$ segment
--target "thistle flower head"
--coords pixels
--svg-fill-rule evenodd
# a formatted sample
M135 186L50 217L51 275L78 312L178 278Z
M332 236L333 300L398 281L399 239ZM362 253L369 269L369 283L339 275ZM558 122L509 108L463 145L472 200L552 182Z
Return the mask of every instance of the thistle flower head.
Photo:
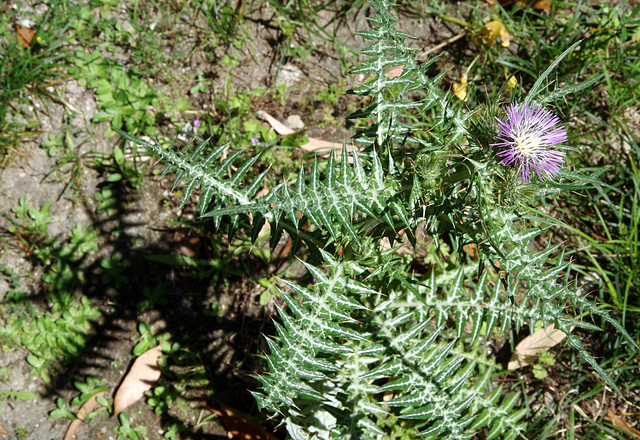
M496 117L498 133L496 137L498 141L490 145L504 149L496 154L502 159L499 163L505 166L513 165L518 167L515 178L516 182L521 179L528 184L531 180L532 169L540 179L551 178L558 174L564 160L565 152L552 150L547 148L561 143L567 140L567 133L559 118L550 111L534 103L519 104L515 102L506 108L507 119L504 121Z

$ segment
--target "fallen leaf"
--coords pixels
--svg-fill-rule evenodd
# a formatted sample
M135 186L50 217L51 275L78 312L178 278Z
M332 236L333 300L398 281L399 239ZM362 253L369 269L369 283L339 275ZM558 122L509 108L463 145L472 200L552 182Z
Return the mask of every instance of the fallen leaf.
M612 410L608 410L607 413L608 416L614 426L628 433L637 439L640 439L640 431L628 424L623 420L615 415Z
M34 31L19 24L15 25L18 41L22 47L27 48L31 44L33 39L35 35L35 31Z
M72 440L74 437L77 430L81 424L85 420L85 416L93 411L97 404L97 398L103 396L106 391L102 391L94 395L81 406L76 415L77 418L71 422L64 436L64 440Z
M200 252L200 238L196 236L188 236L185 229L175 230L173 237L174 245L178 246L177 247L177 253L181 255L187 256L193 258L199 258Z
M537 331L523 339L516 347L507 366L508 370L514 370L528 365L536 360L539 356L542 350L550 349L561 342L567 335L561 331L554 329L553 322L546 327Z
M401 65L392 67L385 72L384 75L385 76L390 79L397 77L402 75L404 67L404 64Z
M7 435L7 434L0 425L0 435Z
M309 137L309 142L299 147L308 152L319 150L323 151L330 150L337 150L338 156L340 156L343 145L342 143L331 142L320 139ZM351 151L352 147L347 145L347 151Z
M535 2L534 1L533 8L536 9L551 10L552 2L552 0L539 0Z
M502 46L507 48L510 44L510 42L512 37L507 31L504 25L500 21L496 20L488 23L482 28L481 33L482 34L484 43L489 47L493 47L497 38L499 39Z
M223 426L227 429L228 433L233 437L244 440L278 440L275 436L269 433L259 426L254 424L249 421L248 415L234 408L222 404L222 410L218 410L205 405L202 405L208 410L216 414L221 417Z
M467 253L473 260L477 260L478 256L477 255L477 245L474 243L470 243L463 246L463 251Z
M469 100L468 91L468 83L467 76L464 72L461 75L461 83L454 83L452 87L454 95L463 102L467 102Z
M158 358L162 353L161 344L150 349L138 357L134 362L130 370L123 380L114 397L114 415L117 416L130 405L143 397L144 393L150 389L153 385L161 376L161 371L158 365Z
M309 137L309 142L299 147L308 152L317 151L330 150L328 151L336 150L337 156L339 158L343 147L342 143L331 142L316 138ZM295 133L295 131L291 129L275 118L263 111L258 111L258 114L264 118L278 134L285 136L290 135ZM354 147L347 145L347 151L351 151Z
M278 120L267 113L262 111L258 111L258 115L262 116L271 126L277 133L284 136L293 134L295 131L291 129Z

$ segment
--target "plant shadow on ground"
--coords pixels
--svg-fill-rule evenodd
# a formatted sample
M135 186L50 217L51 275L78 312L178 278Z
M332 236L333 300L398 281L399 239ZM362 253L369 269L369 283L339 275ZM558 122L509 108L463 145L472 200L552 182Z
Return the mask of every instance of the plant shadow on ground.
M141 246L135 246L140 237L132 231L150 227L153 222L138 206L137 199L143 191L133 191L124 182L108 183L113 197L109 213L97 214L88 206L87 212L92 213L91 223L102 237L109 237L98 253L108 258L96 258L85 267L82 261L76 261L72 270L84 272L83 280L75 290L97 305L103 316L93 322L85 346L78 347L76 356L66 356L65 363L57 363L50 372L51 380L42 396L53 400L61 395L61 390L71 390L75 381L84 380L88 377L108 378L108 386L116 388L135 357L131 352L136 339L147 340L149 348L158 344L160 334L168 335L169 342L180 344L180 348L167 357L160 383L170 390L181 390L177 394L194 413L226 405L256 415L256 403L248 391L257 388L258 383L249 376L261 370L258 354L263 351L263 334L274 334L269 308L258 305L255 283L245 275L250 265L253 275L268 274L278 263L267 265L251 257L223 257L228 248L226 241L212 244L211 233L205 233L191 241L191 251L202 256L190 260L199 267L169 265L151 261L155 255L176 262L176 236L186 229L161 226L157 232L158 239ZM181 438L203 439L224 437L225 431L219 427L197 427L191 424L189 415L168 409L159 413L159 423L163 428L176 424L182 426ZM32 295L29 300L38 309L46 309L52 295L42 282L39 292ZM138 333L139 323L146 323L155 337ZM50 280L50 284L64 284L63 273ZM192 222L193 231L213 228ZM100 429L99 423L93 422L89 429ZM32 257L34 266L43 264L37 258ZM221 264L209 265L216 258ZM187 204L185 211L196 208ZM113 368L120 363L125 368ZM220 281L212 285L211 279ZM127 411L137 411L131 406Z

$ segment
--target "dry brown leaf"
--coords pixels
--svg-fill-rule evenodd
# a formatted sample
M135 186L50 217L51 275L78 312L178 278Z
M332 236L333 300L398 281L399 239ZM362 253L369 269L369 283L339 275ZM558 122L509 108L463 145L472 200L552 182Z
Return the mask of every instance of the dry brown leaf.
M232 437L244 440L279 440L274 435L269 433L261 427L249 421L248 415L234 408L221 404L222 410L219 410L203 405L205 408L221 417L223 425L228 432Z
M536 9L551 10L552 8L552 0L539 0L535 2L534 1L533 8Z
M31 29L25 27L19 24L15 25L18 41L22 47L27 48L31 43L35 35L35 31Z
M0 435L7 435L7 434L0 425Z
M81 424L85 420L85 416L93 411L97 404L97 398L105 395L105 390L94 395L81 406L76 415L77 418L71 422L66 432L63 440L72 440L74 437L77 430Z
M295 133L295 131L291 129L278 120L267 113L262 111L257 111L258 115L262 116L277 133L284 136L289 135Z
M339 158L343 147L342 143L331 142L316 138L309 137L309 142L299 147L303 149L303 150L311 152L316 151L327 151L336 150L337 156ZM291 129L275 118L263 111L258 111L258 114L266 120L277 133L284 136L293 134L296 132ZM347 145L347 151L351 151L354 147Z
M338 154L342 150L343 144L334 142L326 141L321 139L309 137L309 142L305 144L300 146L303 150L308 151L318 151L337 150ZM347 145L347 151L351 151L352 147Z
M143 397L144 393L150 389L153 385L161 376L161 371L158 365L158 358L162 353L161 344L142 354L137 358L115 394L114 401L114 415L117 416L130 405Z
M516 346L513 354L508 364L508 370L514 370L528 365L536 360L539 356L542 350L550 349L565 339L566 334L559 330L555 330L553 322L545 328L541 329L526 337Z
M174 232L173 237L174 245L177 246L177 254L193 258L199 258L200 254L200 238L196 236L187 236L188 230L184 229L179 229Z
M608 410L607 413L608 416L614 426L628 433L637 439L640 439L640 430L633 427L628 424L623 420L615 415L612 410Z

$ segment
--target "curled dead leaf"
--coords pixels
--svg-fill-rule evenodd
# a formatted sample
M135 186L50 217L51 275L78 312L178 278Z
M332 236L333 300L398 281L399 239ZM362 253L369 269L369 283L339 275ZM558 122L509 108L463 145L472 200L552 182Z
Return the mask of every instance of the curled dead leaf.
M177 253L181 255L187 256L193 258L199 258L200 252L200 237L196 236L188 236L188 231L185 229L179 229L174 231L173 238L174 243L177 247Z
M66 432L63 440L72 440L74 437L77 430L85 419L86 415L92 412L97 405L97 398L103 396L106 391L102 391L94 395L81 406L76 415L77 418L71 422Z
M261 427L249 421L248 415L234 408L225 405L221 405L222 409L220 410L204 405L203 406L208 410L216 414L221 417L223 425L227 431L230 438L236 438L246 440L279 440L272 434L271 434Z
M535 361L539 356L542 350L550 349L561 342L566 338L566 334L561 331L554 328L553 322L546 327L537 331L523 339L515 348L507 367L508 370L513 370L521 368Z
M309 142L299 147L306 151L312 152L315 151L322 152L335 151L338 158L340 157L343 144L341 143L327 141L317 138L309 137ZM265 119L278 134L285 136L290 135L295 133L295 131L291 129L281 122L264 111L259 111L258 114ZM347 145L347 151L351 151L354 147L351 145Z
M640 431L627 423L623 420L615 415L612 410L607 410L607 414L613 425L614 426L626 432L631 435L636 439L640 439Z
M153 385L161 376L161 371L158 365L158 359L162 353L161 344L150 349L138 357L134 362L117 391L114 398L114 415L117 416L130 405L143 397L144 393L150 389Z

